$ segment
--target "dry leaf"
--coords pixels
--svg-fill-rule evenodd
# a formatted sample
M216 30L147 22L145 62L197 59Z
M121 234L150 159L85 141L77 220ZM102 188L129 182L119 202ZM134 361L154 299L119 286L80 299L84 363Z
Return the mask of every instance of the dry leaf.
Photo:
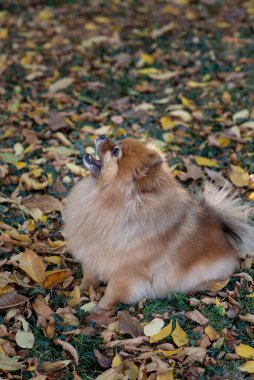
M239 315L239 319L244 321L249 322L254 324L254 314L247 313L243 316L244 315Z
M74 82L74 79L72 78L64 78L60 79L54 83L49 87L49 91L50 93L54 93L67 88L68 87Z
M198 163L196 164L200 166L213 167L219 167L219 165L215 162L212 160L208 158L199 156L195 156L194 158L196 163Z
M50 320L52 315L54 312L46 303L41 295L38 295L35 300L32 304L32 306L35 311L37 315L41 316L47 320Z
M112 363L112 359L105 356L96 348L93 349L94 354L98 361L99 365L103 368L108 368L110 367Z
M15 338L16 342L17 343L19 347L24 348L32 348L34 344L35 340L35 338L32 332L30 331L25 331L19 330L16 334Z
M118 325L118 329L119 333L124 334L130 334L133 338L141 335L141 330L139 322L137 318L131 316L127 310L122 311L118 312L118 321L119 321Z
M45 279L43 283L43 286L47 289L51 289L55 287L62 282L72 275L72 271L69 269L61 269L57 270L45 271Z
M144 332L145 336L146 336L150 337L155 335L159 333L164 325L165 322L161 319L160 318L156 318L154 319L144 327Z
M76 364L78 365L79 360L77 350L69 343L65 341L63 341L59 339L55 339L54 342L55 343L61 345L64 350L69 352L72 356Z
M42 260L36 253L31 250L26 248L25 252L23 253L22 253L19 264L20 268L27 274L36 282L38 283L42 283L45 277L45 267Z
M254 373L254 360L251 360L244 363L244 364L237 368L240 368L238 369L244 372L250 373Z
M11 307L15 307L20 305L24 303L28 300L28 298L22 295L18 294L16 290L11 291L0 296L0 310L6 309Z
M185 122L190 122L192 119L192 117L190 113L186 111L182 110L174 110L170 112L170 116L171 115L175 117L179 118Z
M15 371L23 369L25 366L21 363L17 361L21 358L19 357L11 357L11 358L5 355L5 356L0 353L0 368L1 370L9 372L10 371Z
M176 321L176 326L174 330L171 335L175 344L179 347L180 347L188 343L189 342L188 338L186 334L183 330L179 324L177 320Z
M153 343L161 340L165 338L171 334L172 330L172 319L169 324L162 329L159 333L150 337L150 343Z
M211 283L208 290L212 292L216 292L224 288L228 283L230 279L229 278L223 281L216 281Z
M235 346L235 350L236 354L242 358L247 359L254 359L254 348L244 344L240 344L237 346Z
M42 195L38 195L30 196L26 198L22 201L22 203L26 208L30 210L34 208L36 208L40 209L43 214L48 213L50 213L54 211L58 211L62 212L62 208L63 208L62 204L58 199L46 194Z
M249 182L249 174L244 169L239 166L230 165L232 170L231 173L230 172L229 177L232 183L237 187L241 187L248 186Z
M118 367L122 364L122 360L120 356L119 356L117 353L113 359L112 364L112 368L114 368Z
M85 304L82 307L81 305L81 309L85 311L86 312L91 312L96 308L97 304L98 303L91 301L93 302L89 302Z
M209 324L206 328L205 326L205 332L208 337L209 337L210 341L214 341L220 338L220 334L212 327Z
M200 313L199 311L195 309L196 310L191 311L186 313L186 317L196 322L201 325L203 325L207 324L209 320Z
M48 361L43 363L42 366L42 370L49 373L50 372L58 371L68 366L71 362L71 360L60 360L62 361L50 362Z

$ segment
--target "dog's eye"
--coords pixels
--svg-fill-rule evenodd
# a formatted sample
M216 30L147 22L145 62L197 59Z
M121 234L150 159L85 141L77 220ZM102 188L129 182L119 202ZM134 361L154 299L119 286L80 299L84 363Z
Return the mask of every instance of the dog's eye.
M117 157L118 157L119 153L119 149L120 148L116 147L112 150L112 156Z

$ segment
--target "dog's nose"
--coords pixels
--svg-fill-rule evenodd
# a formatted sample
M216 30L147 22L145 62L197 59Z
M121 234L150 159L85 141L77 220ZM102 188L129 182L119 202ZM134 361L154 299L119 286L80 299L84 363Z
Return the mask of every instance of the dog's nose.
M103 141L107 139L106 135L104 134L103 133L102 135L98 136L97 140L98 138L98 141Z

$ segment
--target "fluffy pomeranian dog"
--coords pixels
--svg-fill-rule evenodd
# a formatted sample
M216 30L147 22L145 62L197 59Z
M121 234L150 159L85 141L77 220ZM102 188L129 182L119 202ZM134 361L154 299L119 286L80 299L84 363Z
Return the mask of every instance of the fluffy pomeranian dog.
M248 219L249 207L241 205L241 200L224 187L219 189L208 183L204 192L197 197L192 196L175 181L160 152L134 139L125 139L116 145L103 134L96 139L95 145L100 161L88 155L84 158L84 162L91 175L75 185L67 198L64 213L65 226L63 231L73 256L81 262L83 273L82 289L87 290L91 285L95 288L102 282L107 284L106 290L94 313L100 314L109 311L119 302L131 304L143 298L156 299L167 297L171 291L184 292L207 289L211 282L225 279L233 273L237 266L239 253L254 255L254 230Z

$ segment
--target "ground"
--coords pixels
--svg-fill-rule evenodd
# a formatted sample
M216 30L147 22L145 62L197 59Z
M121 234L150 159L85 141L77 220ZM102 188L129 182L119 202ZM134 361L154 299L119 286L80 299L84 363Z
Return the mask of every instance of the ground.
M227 281L215 284L209 292L189 295L173 294L170 300L152 302L145 300L134 306L118 305L115 315L98 328L85 320L104 290L91 289L85 297L81 297L78 288L83 273L67 251L62 234L62 201L72 186L87 174L82 164L84 153L94 154L93 142L98 134L105 133L115 140L130 136L158 145L164 152L176 178L191 191L207 177L219 179L223 176L237 188L244 202L254 202L253 132L254 128L254 55L253 32L254 10L253 1L221 0L75 1L5 0L0 3L0 69L1 77L0 96L0 181L1 185L0 204L0 367L1 379L96 379L176 379L252 379L254 368L254 334L253 259L242 259L238 272ZM149 338L153 324L157 333L163 325L167 327L155 338ZM145 325L156 318L151 325Z

